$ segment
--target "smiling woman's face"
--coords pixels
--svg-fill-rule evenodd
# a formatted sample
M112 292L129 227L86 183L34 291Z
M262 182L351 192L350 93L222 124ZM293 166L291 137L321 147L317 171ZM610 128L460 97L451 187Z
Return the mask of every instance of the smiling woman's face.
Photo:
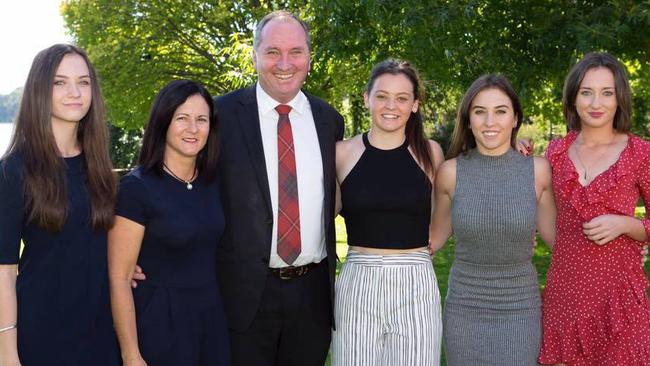
M418 108L418 101L414 95L414 86L407 76L401 73L395 74L386 73L376 78L369 93L364 93L365 106L369 109L373 125L373 128L377 128L387 132L404 130L407 122L412 113L416 112Z
M471 103L470 112L470 127L474 136L479 152L485 155L502 155L511 148L510 144L513 130L517 124L517 117L514 112L512 102L506 93L497 88L490 88L479 92Z
M191 96L182 104L175 111L167 131L166 140L165 159L175 159L180 157L187 158L196 158L199 153L206 144L210 128L209 106L200 94L196 94Z

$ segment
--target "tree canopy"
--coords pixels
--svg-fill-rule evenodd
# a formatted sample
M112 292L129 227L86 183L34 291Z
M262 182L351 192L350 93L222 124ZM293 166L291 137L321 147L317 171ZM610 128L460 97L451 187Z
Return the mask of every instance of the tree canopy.
M610 51L627 65L634 92L634 132L650 137L650 23L650 2L644 1L612 0L608 1L518 0L467 0L463 1L417 0L389 1L385 0L237 1L230 0L208 1L161 0L156 2L132 0L70 0L61 7L67 26L78 44L87 50L100 73L111 120L117 126L133 129L143 126L152 99L160 88L172 79L189 78L202 82L215 95L249 84L255 80L251 60L252 30L257 20L272 10L285 8L300 15L311 26L313 49L312 69L305 88L329 101L347 116L347 135L362 131L368 123L361 98L372 65L388 57L408 58L420 70L428 96L424 108L429 132L443 140L454 117L456 105L463 92L476 77L489 72L500 72L509 77L522 99L530 132L539 139L564 133L561 111L561 90L564 78L572 65L588 51Z

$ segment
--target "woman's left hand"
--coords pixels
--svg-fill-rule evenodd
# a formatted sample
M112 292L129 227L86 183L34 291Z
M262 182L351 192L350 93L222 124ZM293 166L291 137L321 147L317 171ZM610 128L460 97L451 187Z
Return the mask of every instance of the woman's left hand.
M583 224L583 233L588 239L599 245L604 245L608 243L624 233L624 229L627 217L621 215L608 214L604 215L598 216Z
M533 151L533 147L534 143L532 139L520 139L516 141L515 149L516 151L525 156L529 156Z

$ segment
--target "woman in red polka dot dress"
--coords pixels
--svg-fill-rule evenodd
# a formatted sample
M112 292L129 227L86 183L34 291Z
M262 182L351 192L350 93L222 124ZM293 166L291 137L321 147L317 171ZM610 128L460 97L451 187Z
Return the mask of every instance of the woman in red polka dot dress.
M565 80L563 101L565 118L570 131L566 137L551 142L546 155L553 168L553 183L558 211L557 232L546 288L543 295L543 343L539 358L540 363L573 366L633 366L650 365L650 302L647 295L648 280L641 265L640 247L649 243L650 219L634 219L635 206L641 196L645 204L646 212L650 213L650 143L630 134L631 92L623 66L611 55L604 53L590 53L575 65Z

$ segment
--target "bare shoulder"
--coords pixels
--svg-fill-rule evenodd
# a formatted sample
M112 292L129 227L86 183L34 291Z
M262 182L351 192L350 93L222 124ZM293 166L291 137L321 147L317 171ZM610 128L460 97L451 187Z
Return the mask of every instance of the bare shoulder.
M347 139L336 142L336 151L337 161L339 157L346 159L350 154L353 154L355 150L359 150L359 149L363 150L363 143L361 138L361 134Z
M534 161L534 167L535 181L539 184L547 185L551 183L551 179L552 171L551 166L549 162L545 157L539 157L535 156L537 157L533 157Z
M452 158L443 162L439 167L437 171L436 176L435 183L436 195L441 194L448 196L451 200L455 194L456 180L456 170L457 162L456 158Z
M539 173L551 175L551 166L549 161L544 157L535 156L534 158L533 156L534 162L534 167L536 175Z
M439 143L433 140L428 140L432 159L436 168L440 166L444 160L444 154L441 147Z
M456 170L457 162L456 158L452 158L443 162L438 169L436 176L436 187L444 189L450 191L455 187L456 177Z
M365 149L361 135L358 135L348 139L336 142L336 168L338 181L341 183L356 164Z
M451 174L456 175L457 158L452 158L448 160L445 160L441 165L438 171L442 174L446 174L447 175Z
M429 139L428 142L432 150L432 151L436 151L442 153L442 149L440 145L437 141Z

